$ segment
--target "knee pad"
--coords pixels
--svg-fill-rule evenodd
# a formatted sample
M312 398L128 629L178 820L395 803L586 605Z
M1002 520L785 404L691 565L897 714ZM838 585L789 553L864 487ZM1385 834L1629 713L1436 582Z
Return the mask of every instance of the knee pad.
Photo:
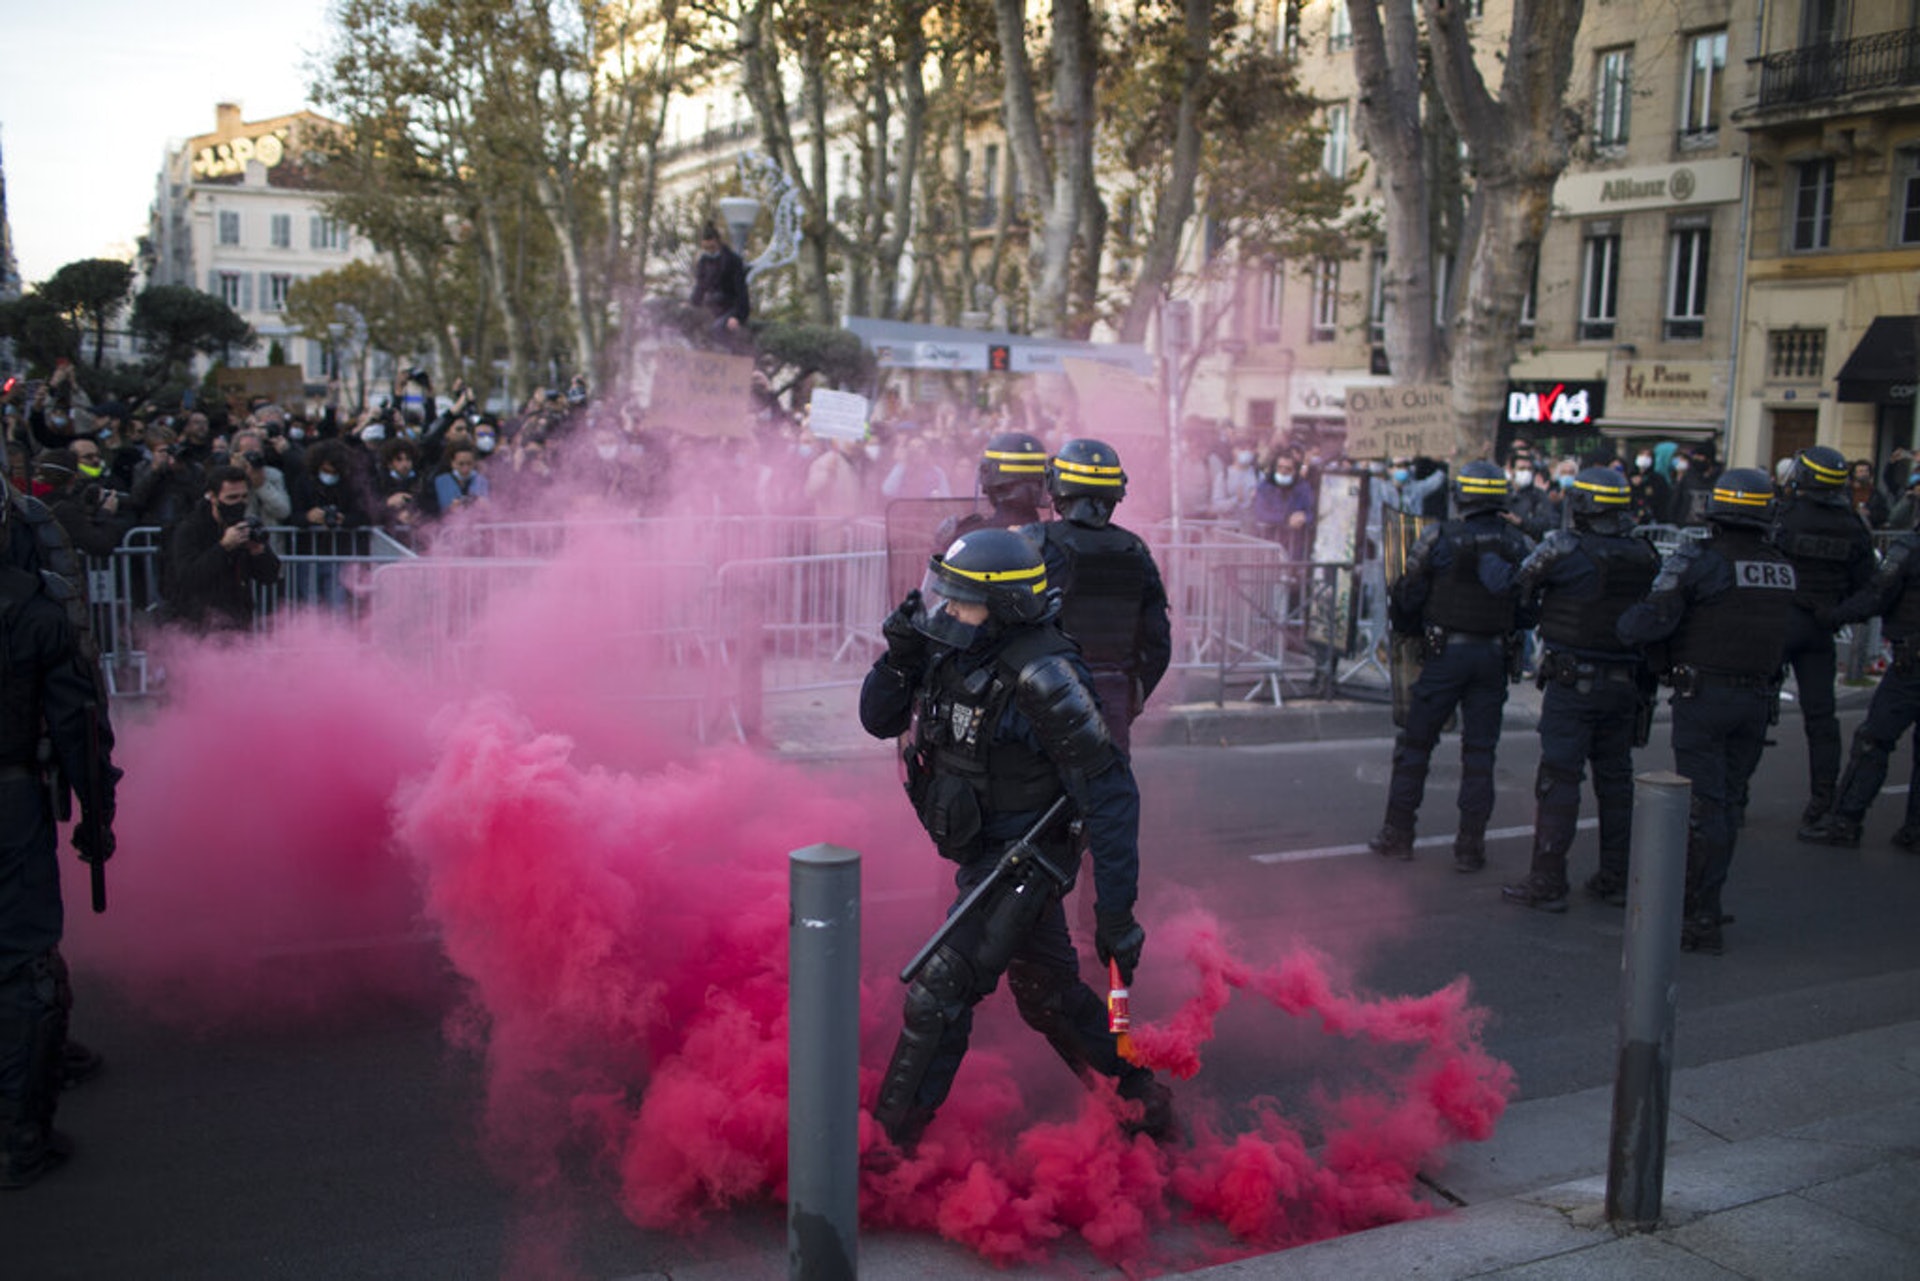
M963 1012L974 998L972 967L951 948L942 946L923 964L905 993L904 1021L907 1028L919 1033L936 1032Z
M1008 986L1023 1017L1031 1024L1058 1018L1064 1013L1063 996L1072 981L1047 968L1023 962L1015 962L1009 968L1007 975Z
M1557 786L1579 786L1582 776L1581 772L1543 763L1539 767L1536 775L1535 792L1537 798L1544 798Z

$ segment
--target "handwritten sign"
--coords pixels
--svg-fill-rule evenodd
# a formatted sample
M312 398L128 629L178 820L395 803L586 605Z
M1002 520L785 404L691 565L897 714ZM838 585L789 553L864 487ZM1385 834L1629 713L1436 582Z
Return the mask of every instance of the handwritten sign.
M661 350L654 354L646 421L649 428L665 429L692 436L719 437L745 437L751 435L749 389L753 365L752 358L689 350Z
M297 364L253 367L230 367L220 371L220 392L228 404L230 413L243 419L248 411L248 405L255 397L265 397L286 409L304 409L304 371Z
M810 397L808 407L808 428L815 437L839 440L863 440L867 434L870 409L869 400L857 394L830 390L815 390Z
M1081 431L1102 436L1165 436L1165 404L1151 383L1128 370L1097 361L1068 357L1059 362L1075 394Z
M1347 456L1358 459L1426 456L1446 457L1453 449L1453 425L1450 388L1441 384L1420 386L1352 387L1346 394Z

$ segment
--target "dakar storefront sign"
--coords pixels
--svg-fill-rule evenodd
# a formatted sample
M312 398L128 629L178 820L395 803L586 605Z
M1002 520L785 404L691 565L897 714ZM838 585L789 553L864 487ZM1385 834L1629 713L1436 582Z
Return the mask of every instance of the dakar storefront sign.
M1590 425L1601 414L1605 401L1605 384L1594 382L1532 382L1510 384L1507 400L1505 422L1516 427L1582 427Z
M1450 389L1443 384L1374 387L1348 387L1345 394L1346 456L1357 459L1446 456L1453 451L1453 426Z
M1728 391L1727 365L1723 362L1632 361L1615 364L1608 383L1608 411L1611 418L1652 419L1698 419L1705 423L1717 423L1725 417Z
M244 173L248 162L257 161L268 169L279 165L286 156L285 130L281 130L252 137L236 138L202 148L193 156L192 169L195 178L216 178Z

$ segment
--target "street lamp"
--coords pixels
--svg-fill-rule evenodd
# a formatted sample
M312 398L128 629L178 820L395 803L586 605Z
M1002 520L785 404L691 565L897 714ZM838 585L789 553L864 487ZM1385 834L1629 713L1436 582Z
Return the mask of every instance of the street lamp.
M741 195L721 198L717 203L719 213L728 230L733 247L744 256L747 240L758 217L761 202L750 196Z

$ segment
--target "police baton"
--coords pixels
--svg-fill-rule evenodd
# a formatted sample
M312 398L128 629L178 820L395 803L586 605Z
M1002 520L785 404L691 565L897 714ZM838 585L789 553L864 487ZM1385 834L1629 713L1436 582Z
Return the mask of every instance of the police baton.
M1062 793L1021 838L1005 851L994 867L960 902L941 925L900 972L900 982L910 983L925 963L961 923L993 889L1009 876L1021 871L1030 863L1039 865L1057 884L1065 884L1065 878L1040 855L1036 843L1065 811L1069 798Z

